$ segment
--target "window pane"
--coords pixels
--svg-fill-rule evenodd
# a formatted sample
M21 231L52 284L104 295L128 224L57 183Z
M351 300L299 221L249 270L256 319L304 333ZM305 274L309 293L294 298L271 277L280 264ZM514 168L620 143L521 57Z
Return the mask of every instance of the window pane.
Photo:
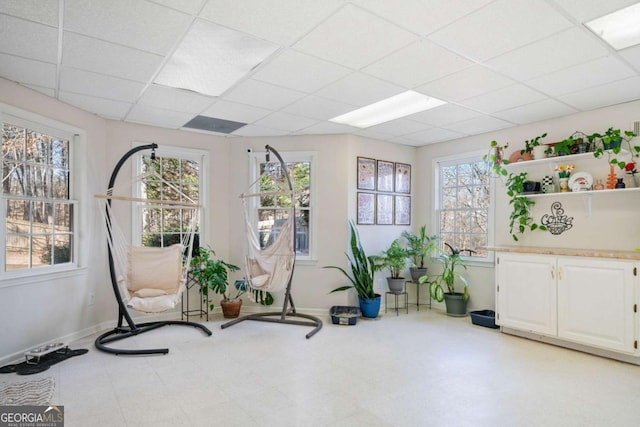
M55 239L54 254L54 264L68 263L71 262L71 235L57 235Z
M49 155L49 151L51 140L49 136L35 131L27 130L26 153L26 161L34 163L49 164L50 162Z
M449 166L445 167L442 167L441 172L442 187L452 187L456 186L457 180L457 170L456 166Z
M56 138L52 138L51 153L51 165L56 168L65 169L69 169L69 141Z
M5 266L5 271L12 271L22 269L29 268L29 237L25 236L7 235L6 239L7 239L5 255L6 259Z
M20 200L7 200L7 213L6 226L7 234L12 233L28 233L30 228L30 204L28 201Z
M25 129L20 127L5 123L3 126L3 132L2 153L4 161L25 161L24 154L26 143Z
M3 163L3 194L18 195L16 196L26 195L25 170L25 165L20 163L5 162L7 163Z
M53 231L53 204L44 202L32 202L32 233L44 233L51 234Z
M31 239L31 267L33 268L51 265L51 244L52 240L50 236L33 235Z
M67 169L52 169L52 198L57 199L69 199L69 175Z
M71 204L67 204L55 203L54 206L54 223L56 232L68 232L72 231L72 219L73 207Z

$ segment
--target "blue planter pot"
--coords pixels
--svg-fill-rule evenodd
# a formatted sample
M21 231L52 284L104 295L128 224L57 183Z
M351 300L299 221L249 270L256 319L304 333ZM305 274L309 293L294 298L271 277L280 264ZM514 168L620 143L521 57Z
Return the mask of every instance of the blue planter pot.
M374 294L377 296L374 298L363 298L359 297L359 303L361 312L363 317L370 318L374 318L378 317L381 301L381 296L378 294Z

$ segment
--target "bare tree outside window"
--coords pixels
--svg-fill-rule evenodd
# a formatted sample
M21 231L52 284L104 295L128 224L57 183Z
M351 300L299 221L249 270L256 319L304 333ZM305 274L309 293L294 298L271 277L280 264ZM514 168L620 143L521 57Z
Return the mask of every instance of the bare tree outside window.
M478 246L486 246L488 242L488 235L490 192L489 169L487 164L482 161L467 161L457 163L450 163L439 166L439 178L441 186L439 193L440 218L440 241L443 248L445 242L456 248L463 249L474 249L478 252L466 255L477 257L487 257L486 251L477 250Z
M2 136L2 188L6 211L5 223L6 231L5 263L4 271L29 269L73 262L73 223L75 202L70 199L70 140L9 123L3 123Z

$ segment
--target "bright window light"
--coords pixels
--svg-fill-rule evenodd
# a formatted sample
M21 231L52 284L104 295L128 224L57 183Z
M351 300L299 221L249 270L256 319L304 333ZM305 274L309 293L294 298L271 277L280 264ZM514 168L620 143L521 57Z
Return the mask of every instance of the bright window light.
M640 2L633 5L619 10L586 23L584 24L614 48L620 50L640 43Z
M209 96L219 96L277 50L278 46L269 42L255 38L249 35L216 25L207 21L197 20L193 25L155 80L159 84L176 88L192 90Z
M447 102L413 91L407 91L402 93L331 119L330 121L360 128L365 128L419 112L445 104Z

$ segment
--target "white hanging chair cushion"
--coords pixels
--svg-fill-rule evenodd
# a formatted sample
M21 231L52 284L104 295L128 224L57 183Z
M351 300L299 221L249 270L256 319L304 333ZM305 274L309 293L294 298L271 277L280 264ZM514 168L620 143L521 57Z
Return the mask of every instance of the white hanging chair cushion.
M183 246L178 244L163 248L130 246L128 260L128 278L127 283L129 291L134 292L144 289L156 289L163 290L167 293L176 293L182 280L182 258Z
M148 298L161 296L163 295L167 295L167 292L161 289L156 289L144 288L138 290L133 293L133 296L141 298Z
M180 300L181 294L167 294L159 296L142 298L134 296L128 301L127 306L136 310L137 311L145 313L158 313L172 309Z

